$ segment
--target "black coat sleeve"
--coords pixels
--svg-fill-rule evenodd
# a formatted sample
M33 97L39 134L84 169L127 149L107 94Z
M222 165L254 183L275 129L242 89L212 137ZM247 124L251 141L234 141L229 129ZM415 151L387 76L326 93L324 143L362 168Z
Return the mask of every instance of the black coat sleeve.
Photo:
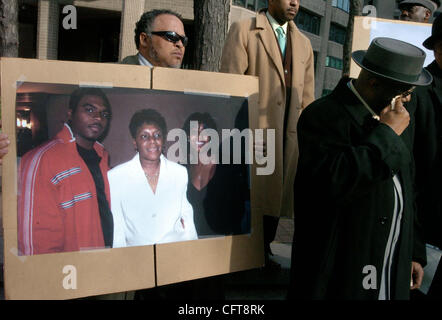
M373 184L390 178L406 164L411 161L411 154L404 142L389 126L380 123L369 130L357 124L346 113L326 112L320 105L315 109L310 107L301 115L298 125L298 134L300 154L299 167L300 174L308 176L308 180L320 190L337 201L343 201L347 198L353 196L355 192L363 192L370 189Z

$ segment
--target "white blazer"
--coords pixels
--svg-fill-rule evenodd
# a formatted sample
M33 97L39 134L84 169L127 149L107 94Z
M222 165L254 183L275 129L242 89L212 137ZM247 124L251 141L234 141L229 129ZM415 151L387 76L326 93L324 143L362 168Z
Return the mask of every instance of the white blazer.
M138 152L133 159L115 167L108 172L111 200L111 208L114 220L114 232L113 247L137 246L198 239L193 218L193 209L187 199L187 192L188 176L185 167L168 160L162 155L160 159L160 172L155 195L148 182L140 163ZM181 218L184 222L184 229L181 222Z

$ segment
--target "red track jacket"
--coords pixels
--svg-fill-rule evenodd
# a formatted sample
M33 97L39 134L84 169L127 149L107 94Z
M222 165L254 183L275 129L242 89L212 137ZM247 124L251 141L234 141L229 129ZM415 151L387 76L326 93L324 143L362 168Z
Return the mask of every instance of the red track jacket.
M64 128L58 133L54 139L26 153L21 160L19 171L18 204L18 246L20 255L30 255L59 252L74 251L104 247L104 242L97 199L95 183L86 164L77 151L75 140L69 126L66 123ZM110 204L109 186L107 178L108 164L108 155L101 144L95 143L94 148L101 158L100 167L104 180L106 197Z

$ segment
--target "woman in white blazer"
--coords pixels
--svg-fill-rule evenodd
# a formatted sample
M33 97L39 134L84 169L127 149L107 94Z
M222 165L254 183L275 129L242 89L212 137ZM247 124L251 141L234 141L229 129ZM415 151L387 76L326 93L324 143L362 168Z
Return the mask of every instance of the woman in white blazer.
M193 219L193 209L186 197L188 180L187 171L183 166L168 160L162 153L164 141L167 134L165 119L156 111L152 109L145 109L135 112L129 126L137 154L129 161L115 167L108 172L111 198L111 208L114 219L114 234L113 247L137 246L180 241L193 240L198 238Z

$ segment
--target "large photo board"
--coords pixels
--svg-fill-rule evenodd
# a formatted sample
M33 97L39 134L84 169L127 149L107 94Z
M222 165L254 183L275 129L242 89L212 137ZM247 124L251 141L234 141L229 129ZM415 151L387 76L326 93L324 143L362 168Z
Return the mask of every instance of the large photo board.
M5 238L5 295L7 299L64 299L147 288L262 266L263 262L261 221L253 212L253 164L221 160L233 159L233 155L222 157L234 149L232 132L250 129L256 107L257 80L253 78L178 70L150 69L144 67L15 59L1 59L3 130L10 135L13 146L3 165L3 227ZM93 148L103 161L94 170L89 155L79 147L83 141L93 141ZM156 176L149 176L145 164L156 160L160 165ZM239 150L245 154L250 146L240 138ZM154 78L162 79L165 74L168 78L167 84L154 85ZM179 77L187 78L186 88L176 88L183 85ZM195 154L205 156L203 165L200 160ZM102 180L95 178L100 171Z

